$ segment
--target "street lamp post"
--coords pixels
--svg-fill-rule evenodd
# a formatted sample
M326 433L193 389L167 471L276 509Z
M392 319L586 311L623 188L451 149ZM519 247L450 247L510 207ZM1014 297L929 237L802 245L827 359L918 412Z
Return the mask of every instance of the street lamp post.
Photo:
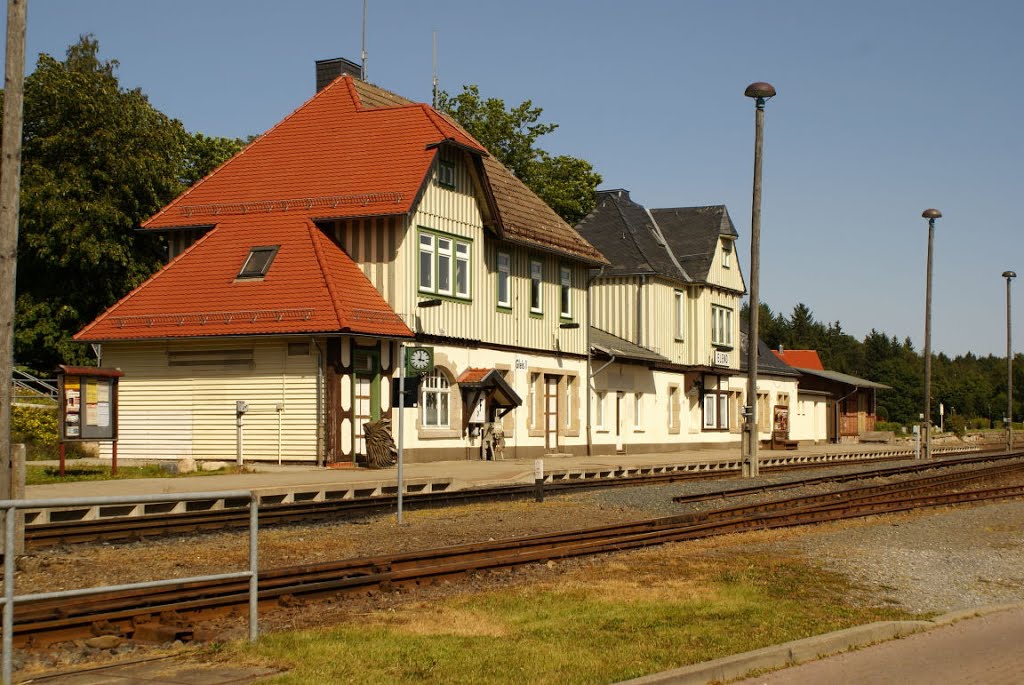
M759 476L757 414L757 373L759 330L759 251L760 233L762 150L763 146L764 110L766 101L777 94L772 84L764 82L754 82L745 89L744 96L755 99L755 140L751 230L750 288L747 354L748 376L747 401L747 454L743 466L743 476L754 477Z
M1011 328L1012 315L1011 310L1011 280L1017 276L1013 270L1004 271L1002 275L1006 280L1006 306L1007 310L1006 317L1007 349L1007 398L1006 429L1007 451L1012 451L1013 447L1013 360Z
M922 217L928 219L928 239L926 277L925 347L924 352L924 420L922 428L924 432L924 451L923 458L927 460L931 459L931 432L932 420L930 407L931 399L931 314L932 292L932 275L934 228L935 220L942 217L941 211L931 208L922 212Z

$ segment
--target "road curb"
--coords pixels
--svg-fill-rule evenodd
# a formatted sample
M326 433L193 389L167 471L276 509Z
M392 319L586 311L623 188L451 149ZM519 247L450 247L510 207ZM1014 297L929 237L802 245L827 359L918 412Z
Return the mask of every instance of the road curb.
M876 622L756 650L624 681L617 685L706 685L713 682L724 682L741 678L754 671L775 670L915 633L946 626L964 620L1008 610L1024 608L1024 603L1015 603L951 612L930 620Z

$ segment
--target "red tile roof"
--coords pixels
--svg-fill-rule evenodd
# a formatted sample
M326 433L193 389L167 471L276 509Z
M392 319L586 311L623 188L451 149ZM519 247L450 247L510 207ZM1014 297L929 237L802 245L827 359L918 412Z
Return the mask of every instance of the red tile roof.
M800 369L824 370L821 360L815 350L783 350L785 351L772 350L776 357L792 367Z
M469 383L479 383L490 373L495 370L492 368L468 368L457 378L456 383L460 384Z
M416 203L440 144L457 145L489 161L481 144L449 119L425 104L415 104L347 76L337 79L230 160L186 191L143 224L144 229L169 229L193 226L214 227L202 239L74 336L81 341L337 332L406 337L413 335L351 259L313 224L319 219L408 214ZM502 167L488 164L506 238L575 255L586 261L604 263L602 256ZM236 278L252 247L275 245L281 246L264 279Z
M411 338L412 334L354 262L307 218L275 213L227 218L172 262L108 310L74 337L79 341L99 341L231 335L288 334L323 332L346 332ZM266 276L260 279L240 279L236 278L252 247L280 245Z
M411 209L436 154L436 146L447 141L486 155L482 145L422 103L371 109L363 107L350 77L342 77L333 82L215 171L186 191L143 224L143 228L165 228L214 225L223 216L264 212L293 213L312 218L334 218L408 213Z

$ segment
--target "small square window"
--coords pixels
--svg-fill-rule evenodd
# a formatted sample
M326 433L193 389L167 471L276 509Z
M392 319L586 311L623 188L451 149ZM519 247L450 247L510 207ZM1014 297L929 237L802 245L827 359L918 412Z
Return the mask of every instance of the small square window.
M261 278L265 276L268 271L270 266L273 261L280 246L265 246L252 248L237 278L241 279L252 278Z
M456 172L455 164L452 162L441 160L438 165L438 181L439 185L450 188L454 188L456 184Z

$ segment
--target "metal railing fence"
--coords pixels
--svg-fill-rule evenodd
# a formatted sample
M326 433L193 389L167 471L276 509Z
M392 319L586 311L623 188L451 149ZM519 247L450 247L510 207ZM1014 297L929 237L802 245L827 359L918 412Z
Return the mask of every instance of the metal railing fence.
M2 630L2 681L4 685L11 685L13 674L13 641L14 609L17 602L80 597L101 592L159 588L184 583L249 578L249 639L254 642L258 636L258 517L259 497L255 492L246 490L214 492L75 498L0 500L0 508L3 512L5 526L4 547L4 592L0 602L3 607ZM249 570L237 572L73 590L21 595L15 595L16 537L18 509L45 507L67 507L198 501L212 497L230 499L249 498Z

